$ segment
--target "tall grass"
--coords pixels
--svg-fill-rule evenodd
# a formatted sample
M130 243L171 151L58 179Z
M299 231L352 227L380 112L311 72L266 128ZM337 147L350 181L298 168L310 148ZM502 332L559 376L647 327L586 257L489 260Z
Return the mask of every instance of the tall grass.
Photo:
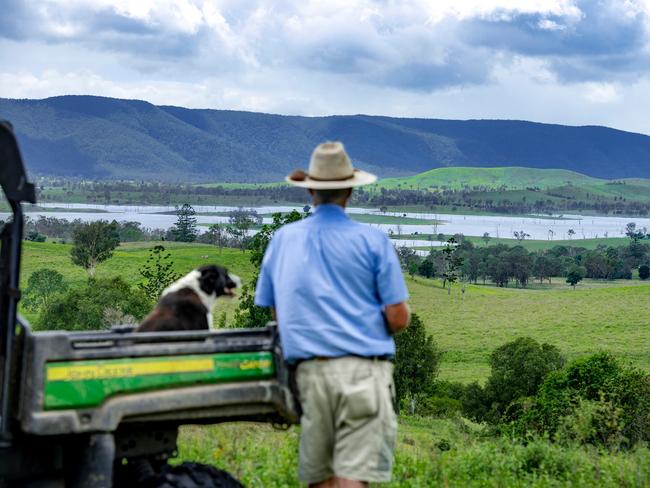
M401 418L400 423L393 478L387 487L429 487L438 486L463 487L650 487L650 450L643 446L631 452L610 453L582 447L562 447L541 439L522 444L503 438L482 437L480 427L458 419ZM230 424L218 426L182 428L179 440L179 461L188 459L216 465L238 477L248 487L282 488L300 486L297 480L297 460L299 429L295 427L286 432L276 431L267 425L247 424Z

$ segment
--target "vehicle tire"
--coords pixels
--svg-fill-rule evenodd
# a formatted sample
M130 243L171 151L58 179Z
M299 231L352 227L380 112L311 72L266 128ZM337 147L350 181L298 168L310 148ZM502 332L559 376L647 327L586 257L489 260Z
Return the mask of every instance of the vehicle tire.
M189 462L186 462L176 466L165 465L158 471L140 480L137 486L143 488L245 488L242 484L230 474L213 466L209 465Z

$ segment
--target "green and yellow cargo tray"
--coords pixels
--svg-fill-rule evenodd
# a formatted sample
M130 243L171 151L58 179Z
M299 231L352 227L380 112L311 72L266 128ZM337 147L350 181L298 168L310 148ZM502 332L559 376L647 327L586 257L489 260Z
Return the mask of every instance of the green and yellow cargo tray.
M99 406L109 398L116 395L130 394L139 392L204 384L262 380L272 378L275 373L273 354L269 351L253 352L225 353L137 358L49 362L45 364L45 381L44 410L87 408Z

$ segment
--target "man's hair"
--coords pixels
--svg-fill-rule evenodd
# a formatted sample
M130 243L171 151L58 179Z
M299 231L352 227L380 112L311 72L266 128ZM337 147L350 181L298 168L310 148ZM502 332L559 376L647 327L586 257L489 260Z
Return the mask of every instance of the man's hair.
M315 205L322 204L334 203L338 203L346 200L351 192L351 188L344 188L342 189L329 189L313 190L312 198Z

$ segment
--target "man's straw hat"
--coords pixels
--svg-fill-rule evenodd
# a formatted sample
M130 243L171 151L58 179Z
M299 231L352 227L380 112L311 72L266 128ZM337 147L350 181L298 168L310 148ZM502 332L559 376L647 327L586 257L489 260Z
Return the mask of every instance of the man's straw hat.
M298 169L284 179L289 183L296 186L313 189L339 189L355 187L374 183L378 178L374 175L354 168L341 142L328 142L317 145L311 157L308 173Z

